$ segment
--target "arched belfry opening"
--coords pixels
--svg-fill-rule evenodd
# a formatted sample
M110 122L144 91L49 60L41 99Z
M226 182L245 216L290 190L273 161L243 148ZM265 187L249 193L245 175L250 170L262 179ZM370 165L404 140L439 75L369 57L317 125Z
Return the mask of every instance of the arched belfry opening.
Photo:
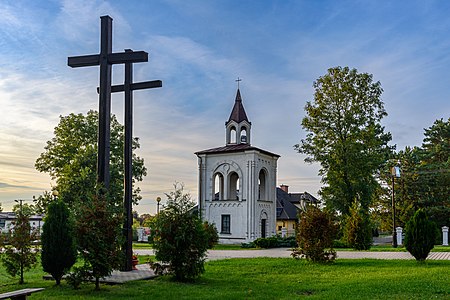
M258 180L258 199L261 200L266 200L268 199L268 195L267 184L268 184L267 179L267 171L263 169L261 169L259 173Z
M222 174L220 173L216 173L214 176L214 181L212 195L214 196L214 200L223 200L224 198L224 178Z
M234 105L228 121L225 123L226 127L226 145L237 144L250 144L250 139L251 123L248 119L242 102L242 99L239 88L237 92Z
M228 190L228 195L227 199L230 200L239 200L239 175L235 172L231 172L233 173L230 173L228 181L229 185Z

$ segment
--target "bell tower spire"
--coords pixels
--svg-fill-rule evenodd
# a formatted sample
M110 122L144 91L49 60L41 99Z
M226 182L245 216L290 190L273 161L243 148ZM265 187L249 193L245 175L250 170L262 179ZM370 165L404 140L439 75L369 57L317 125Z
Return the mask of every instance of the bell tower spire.
M246 144L250 145L251 127L251 122L249 121L242 103L242 99L239 87L238 87L237 91L234 105L229 118L225 124L226 128L226 145L237 144ZM237 78L238 86L241 79Z

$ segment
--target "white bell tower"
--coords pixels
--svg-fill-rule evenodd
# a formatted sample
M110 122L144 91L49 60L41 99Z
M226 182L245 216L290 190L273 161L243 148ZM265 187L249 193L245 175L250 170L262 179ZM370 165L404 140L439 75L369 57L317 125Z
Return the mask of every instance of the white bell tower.
M231 243L235 244L252 241L260 237L268 237L276 234L276 185L277 163L279 155L251 146L251 123L248 119L243 105L239 88L238 88L233 108L229 118L225 124L226 138L225 146L200 151L195 153L198 157L199 171L199 210L203 219L216 225L221 243Z

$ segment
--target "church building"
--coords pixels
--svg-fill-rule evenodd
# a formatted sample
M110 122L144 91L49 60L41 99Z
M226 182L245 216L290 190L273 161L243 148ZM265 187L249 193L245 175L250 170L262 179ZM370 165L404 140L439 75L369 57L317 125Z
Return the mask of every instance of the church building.
M198 157L199 171L199 189L198 193L199 201L198 206L202 219L216 225L219 235L219 242L233 244L249 242L261 237L268 237L276 234L276 188L278 155L251 145L251 123L248 119L243 105L239 88L238 87L234 105L229 118L225 123L225 146L200 151L195 153Z

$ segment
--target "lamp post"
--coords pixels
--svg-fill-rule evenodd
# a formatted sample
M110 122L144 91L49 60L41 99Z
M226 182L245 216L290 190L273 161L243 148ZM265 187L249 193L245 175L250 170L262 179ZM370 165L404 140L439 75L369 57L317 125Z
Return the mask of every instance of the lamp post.
M157 213L159 216L159 209L161 198L159 197L156 198L157 204Z
M396 214L395 201L395 177L400 178L400 168L398 165L391 168L392 188L392 208L393 228L393 236L392 234L393 239L392 244L394 248L397 248L397 242L396 227L395 212Z
M56 190L54 190L53 189L52 194L54 198L54 200L57 200L57 198L59 194L60 193Z

